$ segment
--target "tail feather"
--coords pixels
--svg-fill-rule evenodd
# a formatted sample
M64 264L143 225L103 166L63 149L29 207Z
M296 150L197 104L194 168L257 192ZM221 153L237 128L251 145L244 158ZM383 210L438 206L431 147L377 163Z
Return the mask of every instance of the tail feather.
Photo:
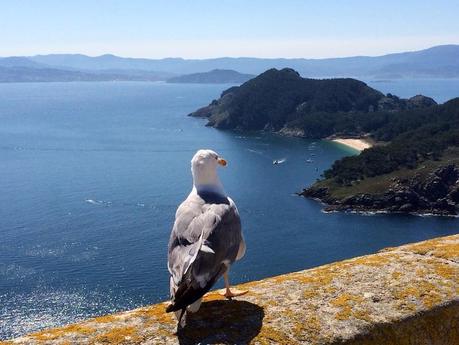
M217 274L208 281L206 285L202 288L197 284L193 284L192 279L184 279L179 287L175 293L171 304L166 308L166 312L171 312L180 310L185 308L195 302L202 297L210 290L215 283L226 270L226 266L222 264Z

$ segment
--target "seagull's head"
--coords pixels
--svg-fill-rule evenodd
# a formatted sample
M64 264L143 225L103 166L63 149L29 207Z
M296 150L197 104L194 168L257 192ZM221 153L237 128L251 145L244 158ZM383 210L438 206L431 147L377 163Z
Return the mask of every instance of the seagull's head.
M212 150L205 149L203 150L198 150L194 156L191 161L191 169L193 177L194 186L197 188L202 187L207 187L211 189L215 187L221 188L221 184L218 178L217 171L217 166L226 166L227 164L226 160L219 156L216 152Z

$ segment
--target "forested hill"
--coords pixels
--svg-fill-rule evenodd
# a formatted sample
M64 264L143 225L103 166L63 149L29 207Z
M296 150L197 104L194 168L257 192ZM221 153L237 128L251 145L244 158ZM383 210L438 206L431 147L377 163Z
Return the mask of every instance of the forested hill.
M327 79L319 80L302 78L292 69L271 69L241 85L224 91L219 99L191 114L208 118L208 125L222 129L267 130L309 138L325 138L332 136L370 137L379 144L356 156L346 157L335 162L330 169L325 171L322 179L303 191L301 195L317 198L328 204L331 210L348 210L451 214L459 214L459 97L440 105L430 98L419 95L406 100L390 94L385 95L362 82L354 79Z
M335 162L332 167L324 172L324 178L303 191L302 195L319 199L328 204L328 209L333 210L381 211L390 212L411 212L418 213L455 215L459 214L459 98L455 98L443 104L424 109L379 115L385 122L373 131L373 138L391 140L388 144L376 146L363 151L360 155L343 158Z
M407 111L394 114L386 114L384 123L374 131L373 138L391 140L390 144L378 146L365 150L358 156L347 157L335 162L331 168L324 173L325 178L332 178L340 184L348 184L358 180L388 173L403 168L415 168L419 162L429 159L439 159L447 148L459 146L459 98L455 98L441 105L434 106L430 108L413 111Z
M237 87L233 87L223 92L220 99L214 101L209 105L190 114L192 116L207 117L209 121L208 125L223 129L266 130L281 131L285 133L293 132L300 136L322 138L338 132L346 132L350 134L361 130L356 122L365 121L367 114L381 111L392 112L407 109L417 109L426 107L436 104L432 99L422 96L417 96L407 100L391 95L386 95L368 86L364 82L349 78L329 79L314 79L302 78L296 71L287 68L281 70L271 69Z

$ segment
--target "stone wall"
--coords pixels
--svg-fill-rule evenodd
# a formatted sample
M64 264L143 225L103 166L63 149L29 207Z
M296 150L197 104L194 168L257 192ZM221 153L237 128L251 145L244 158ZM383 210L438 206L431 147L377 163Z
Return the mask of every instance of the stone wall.
M214 291L208 294L199 312L190 316L186 328L177 335L174 315L164 313L167 302L117 314L104 316L59 328L46 330L1 344L248 344L286 344L409 345L455 345L459 344L459 234L398 247L385 249L376 254L351 259L307 270L242 284L237 288L250 290L248 294L235 300L227 301Z

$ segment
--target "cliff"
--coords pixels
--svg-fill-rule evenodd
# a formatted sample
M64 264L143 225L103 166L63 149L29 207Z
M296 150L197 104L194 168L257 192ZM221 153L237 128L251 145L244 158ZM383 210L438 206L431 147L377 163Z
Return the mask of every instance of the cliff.
M348 186L338 185L328 180L319 181L310 187L303 190L299 195L320 200L326 204L325 211L389 212L396 213L429 214L455 216L459 214L459 161L457 157L430 162L426 162L419 169L405 170L384 176L380 176L363 180Z
M412 344L446 345L459 344L459 234L398 247L385 249L376 254L346 260L307 270L242 284L239 288L249 290L249 294L236 300L226 301L213 291L207 295L200 311L189 318L187 328L175 335L176 325L173 315L164 313L167 302L117 314L104 316L59 328L46 330L0 344L200 344L344 344L351 345Z

